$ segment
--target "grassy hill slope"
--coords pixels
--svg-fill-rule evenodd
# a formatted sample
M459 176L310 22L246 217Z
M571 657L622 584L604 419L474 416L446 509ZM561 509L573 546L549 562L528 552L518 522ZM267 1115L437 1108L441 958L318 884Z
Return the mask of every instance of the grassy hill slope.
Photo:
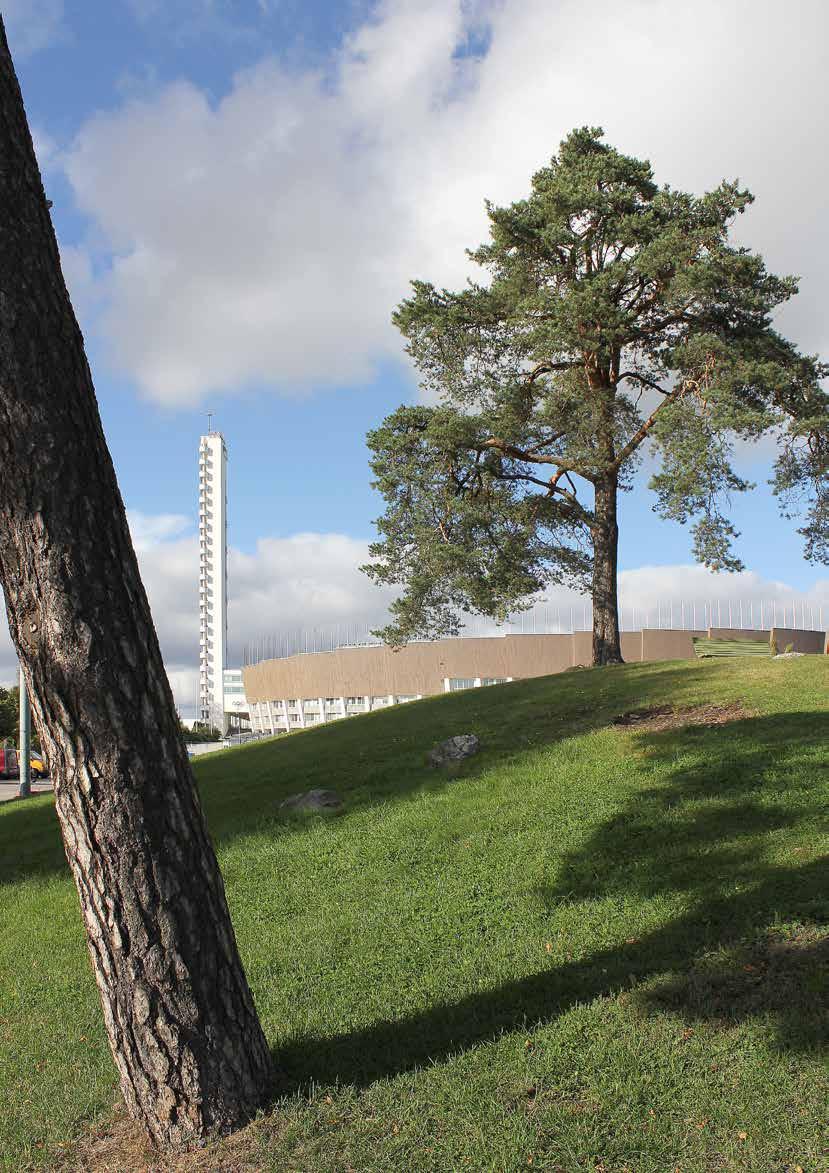
M221 754L197 762L196 772L219 854L242 955L282 1078L275 1105L243 1133L175 1167L238 1170L519 1170L824 1170L829 1164L826 1124L829 909L829 658L633 665L567 674L436 698ZM54 1164L83 1169L147 1167L128 1126L113 1113L115 1078L50 799L0 807L0 1152L7 1168ZM277 810L282 797L315 786L335 787L347 803L342 817L285 820ZM426 768L425 753L438 739L460 732L478 732L485 749L451 776ZM697 725L665 716L654 723L612 724L620 714L653 706L696 709Z

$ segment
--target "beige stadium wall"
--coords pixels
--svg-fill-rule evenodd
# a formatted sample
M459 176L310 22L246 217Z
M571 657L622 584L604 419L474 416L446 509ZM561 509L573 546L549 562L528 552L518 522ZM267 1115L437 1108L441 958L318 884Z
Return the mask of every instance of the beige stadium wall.
M268 661L242 669L247 701L334 696L434 695L444 691L444 678L526 678L561 672L572 665L572 636L568 635L519 635L500 638L469 638L409 644L395 651L385 646L341 649L331 652L304 654Z
M321 697L429 696L444 692L444 679L509 678L516 680L558 673L575 666L591 664L592 632L578 632L564 635L512 635L503 637L450 639L440 641L409 644L396 651L384 646L347 648L265 661L243 669L245 693L248 702ZM622 656L628 662L694 659L693 637L768 640L768 633L734 628L691 631L648 629L621 633ZM824 649L824 633L775 629L780 651L790 642L798 652L821 653Z
M775 627L769 630L749 630L734 628L710 628L708 634L711 639L750 639L769 644L772 635L777 642L778 652L783 652L788 643L793 645L793 651L809 654L822 654L826 647L826 633L819 631Z
M637 662L642 660L642 632L622 632L620 635L620 640L622 656L625 662ZM589 664L592 657L592 639L591 646L588 652L589 658L587 662Z
M772 633L777 642L778 652L782 653L789 644L793 645L793 651L809 654L823 654L826 650L827 633L823 632L792 629L778 627L773 629Z
M701 630L695 631L657 629L644 629L641 634L642 646L641 660L646 661L662 661L682 659L695 659L693 641L694 637L704 637L707 633Z
M572 666L587 666L591 664L592 660L592 632L587 631L573 633L569 638L571 641L572 653L570 662Z

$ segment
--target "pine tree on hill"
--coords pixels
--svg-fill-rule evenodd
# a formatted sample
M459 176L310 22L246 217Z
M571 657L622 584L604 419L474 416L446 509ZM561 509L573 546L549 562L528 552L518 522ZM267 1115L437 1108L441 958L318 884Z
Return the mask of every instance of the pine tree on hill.
M375 482L387 505L366 571L376 582L403 588L382 635L389 643L456 632L465 611L502 620L552 582L590 591L593 605L593 663L621 662L617 598L618 492L628 489L646 443L660 462L650 483L660 516L692 524L694 557L714 570L740 570L726 503L728 495L752 488L733 468L733 442L775 434L780 448L773 481L788 517L800 511L807 558L829 562L829 401L819 385L828 368L800 352L772 326L773 311L798 291L795 278L770 275L761 257L729 241L731 226L754 198L734 181L700 197L656 185L649 163L623 155L605 143L600 129L584 127L568 135L550 164L533 177L531 195L507 207L488 206L491 239L469 254L488 276L456 293L419 280L394 314L433 406L401 407L368 436Z

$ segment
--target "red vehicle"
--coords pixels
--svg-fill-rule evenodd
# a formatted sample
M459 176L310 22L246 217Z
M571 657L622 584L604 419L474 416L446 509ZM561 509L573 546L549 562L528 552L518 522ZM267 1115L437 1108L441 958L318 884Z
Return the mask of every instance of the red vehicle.
M19 777L19 766L17 749L11 748L0 748L0 777L4 778Z
M19 755L17 750L13 748L0 748L0 778L19 778ZM30 756L30 781L38 781L48 775L48 768L40 751L34 750Z

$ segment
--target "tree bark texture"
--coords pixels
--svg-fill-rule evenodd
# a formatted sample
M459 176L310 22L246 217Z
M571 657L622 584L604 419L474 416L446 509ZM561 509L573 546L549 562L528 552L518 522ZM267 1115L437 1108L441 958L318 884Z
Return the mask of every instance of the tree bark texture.
M618 482L615 474L610 474L595 483L594 521L592 526L593 550L594 555L592 589L593 619L593 665L623 664L619 630L617 580L618 542L617 502Z
M270 1081L271 1060L236 947L220 873L194 784L103 431L82 339L61 274L58 250L4 29L0 23L0 571L11 630L30 691L32 710L54 774L56 807L69 865L77 886L106 1027L128 1108L158 1145L188 1143L239 1125L264 1101Z

